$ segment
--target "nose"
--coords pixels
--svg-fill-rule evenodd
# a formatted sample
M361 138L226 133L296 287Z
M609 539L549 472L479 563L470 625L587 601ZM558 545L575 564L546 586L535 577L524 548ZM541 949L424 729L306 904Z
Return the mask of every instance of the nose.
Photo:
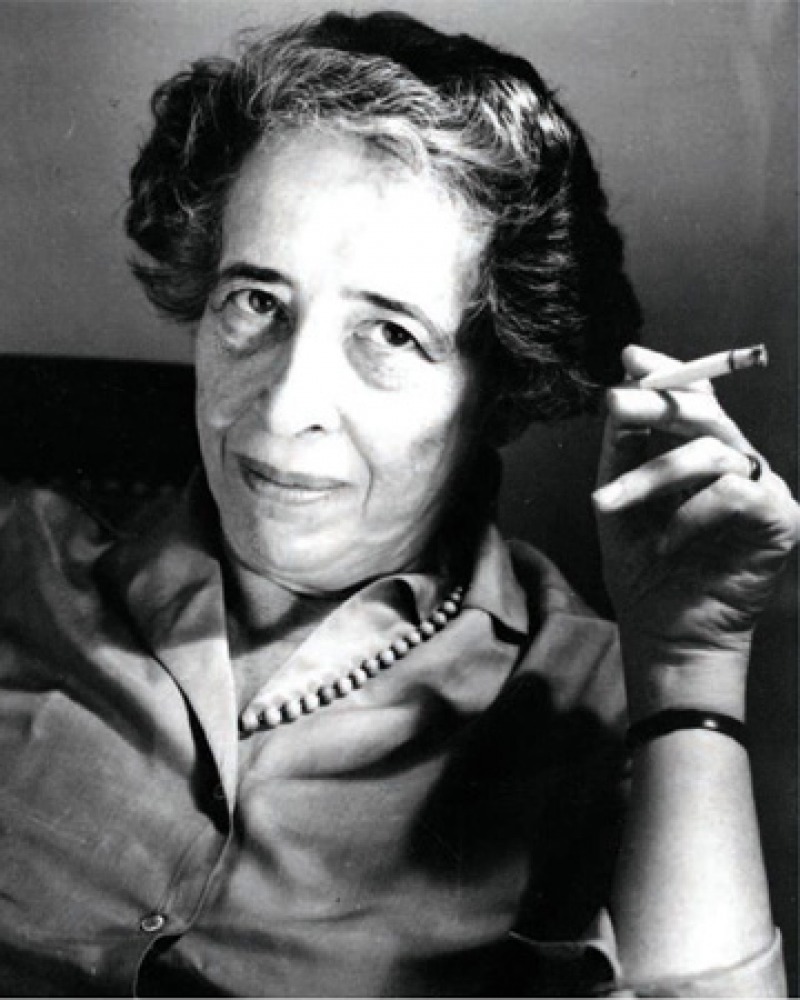
M340 366L331 345L333 339L328 331L313 329L310 324L297 326L293 332L267 360L266 383L259 400L263 420L269 433L278 437L294 437L308 433L336 431L340 425L340 415L336 400Z

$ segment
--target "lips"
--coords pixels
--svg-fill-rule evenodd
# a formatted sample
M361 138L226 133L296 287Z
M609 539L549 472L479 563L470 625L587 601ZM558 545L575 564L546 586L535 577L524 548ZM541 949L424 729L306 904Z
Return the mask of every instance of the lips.
M318 499L346 486L345 482L336 478L297 470L280 469L268 463L238 455L238 462L244 479L253 490L274 497L300 502Z

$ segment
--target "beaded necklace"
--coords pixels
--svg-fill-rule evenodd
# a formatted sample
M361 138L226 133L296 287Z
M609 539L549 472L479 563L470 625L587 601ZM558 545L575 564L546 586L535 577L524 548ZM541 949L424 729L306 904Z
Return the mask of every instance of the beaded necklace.
M242 731L247 734L260 730L270 730L293 722L305 715L309 715L360 688L382 671L389 669L406 656L413 648L430 639L460 613L464 594L464 586L458 586L451 593L418 627L411 628L405 635L396 639L383 651L362 661L360 665L344 673L333 682L319 686L315 692L299 697L288 699L281 704L269 707L258 713L256 725L245 726L242 722Z

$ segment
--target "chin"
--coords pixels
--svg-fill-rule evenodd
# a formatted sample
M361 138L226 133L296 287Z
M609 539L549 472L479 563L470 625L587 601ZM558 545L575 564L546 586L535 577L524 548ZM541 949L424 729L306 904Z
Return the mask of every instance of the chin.
M238 560L250 571L290 590L298 592L313 592L343 589L347 584L340 585L337 581L339 567L343 566L344 554L314 543L313 537L304 539L302 544L275 545L275 535L281 532L280 528L272 528L269 545L257 539L246 539L244 545L238 546L236 552Z

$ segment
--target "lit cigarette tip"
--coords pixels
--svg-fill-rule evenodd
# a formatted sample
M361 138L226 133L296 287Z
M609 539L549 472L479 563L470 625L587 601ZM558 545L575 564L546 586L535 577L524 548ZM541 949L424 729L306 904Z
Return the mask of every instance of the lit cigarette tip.
M732 351L732 367L736 369L754 367L766 367L768 364L768 352L765 344L762 343L748 348Z

